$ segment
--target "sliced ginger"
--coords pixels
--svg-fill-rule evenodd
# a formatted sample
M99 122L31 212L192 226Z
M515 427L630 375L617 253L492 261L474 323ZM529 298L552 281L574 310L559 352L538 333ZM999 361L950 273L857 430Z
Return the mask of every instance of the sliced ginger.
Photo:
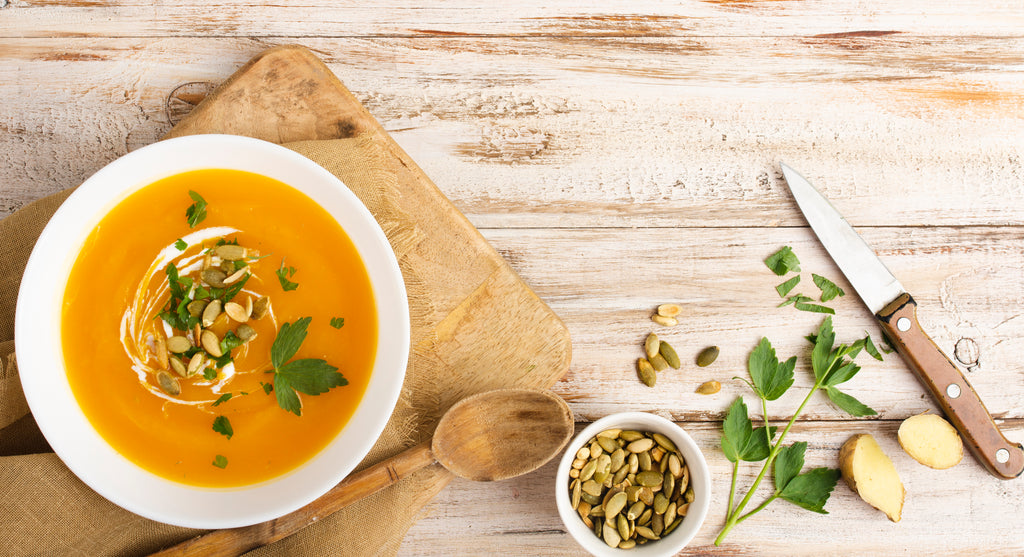
M850 488L869 504L885 513L892 522L900 522L905 496L905 489L892 462L870 434L858 434L847 440L841 448L839 456L841 473Z
M912 458L920 463L935 469L944 469L952 467L960 462L963 456L963 443L958 433L953 426L940 416L933 414L919 414L904 420L898 431L898 439L901 446Z

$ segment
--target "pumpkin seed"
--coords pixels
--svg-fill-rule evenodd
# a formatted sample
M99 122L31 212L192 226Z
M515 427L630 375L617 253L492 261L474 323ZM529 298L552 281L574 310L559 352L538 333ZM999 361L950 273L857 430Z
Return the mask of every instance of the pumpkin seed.
M663 371L669 367L669 365L665 359L659 354L655 354L654 356L650 358L650 362L655 371L659 372Z
M182 377L187 377L187 369L184 364L179 357L175 356L169 356L169 365L172 370L178 375Z
M217 256L224 260L232 261L244 259L247 254L246 248L239 245L231 244L226 244L215 247L213 253Z
M589 460L583 467L580 472L580 479L584 481L590 480L593 476L597 466L597 460Z
M649 438L642 438L637 440L633 441L626 446L626 450L638 454L650 450L654 444L653 440Z
M582 491L593 496L598 497L602 494L602 489L600 484L592 479L583 481L581 487Z
M580 460L587 459L589 456L589 449L586 447L582 447L577 451L576 455L576 459Z
M605 452L612 453L620 448L618 444L614 439L605 437L598 437L597 440L598 443Z
M637 520L637 525L648 525L653 515L653 508L647 508L640 516Z
M235 321L241 323L248 321L249 315L243 306L233 301L224 304L224 312L227 313L230 318Z
M206 270L212 266L212 254L208 252L204 256L203 262L201 270Z
M660 341L659 351L660 355L664 358L668 365L674 369L679 369L681 366L681 362L677 353L674 348L665 341Z
M621 549L630 549L634 548L637 544L635 540L631 539L626 539L628 540L623 540L619 543L618 548Z
M613 517L619 514L625 507L627 503L627 494L623 491L619 491L612 496L604 506L606 516L610 516ZM622 537L629 537L627 535Z
M628 540L630 537L630 526L628 521L623 515L619 514L616 518L617 526L617 531L622 539L623 540ZM621 545L621 539L620 542Z
M589 516L597 518L605 518L605 512L603 508L600 504L595 504L597 505L593 505Z
M643 452L638 454L639 471L648 471L652 469L652 461L651 456L648 452Z
M618 485L622 483L627 477L629 473L628 467L622 465L619 470L615 472L612 480L612 485Z
M666 524L671 524L675 520L676 516L676 512L677 504L674 502L670 502L664 514L663 522Z
M597 434L597 438L604 437L609 437L613 439L618 437L622 430L620 429L607 429Z
M584 518L589 516L592 506L588 503L584 501L580 501L576 509L580 516Z
M653 507L655 513L660 514L664 514L669 504L669 500L664 493L659 492L655 495Z
M208 327L212 326L216 319L221 314L222 308L222 302L218 299L214 299L205 307L202 316L202 324L204 327Z
M216 358L219 358L223 356L223 352L220 347L220 341L216 334L208 329L202 332L200 340L203 348L212 356Z
M236 271L223 279L223 283L226 285L232 284L240 279L248 273L248 269L243 267L243 268Z
M666 317L674 318L678 316L682 311L682 307L677 304L670 303L668 304L662 304L658 306L657 310L657 314Z
M268 297L264 296L254 300L250 318L257 320L263 318L268 312L270 308L270 301Z
M670 471L666 470L663 474L663 478L662 491L667 494L667 497L673 497L676 484L676 480Z
M688 466L683 465L681 470L681 474L679 479L676 481L679 486L679 492L685 492L689 487L689 475Z
M235 333L243 342L247 342L255 338L257 335L256 331L250 326L246 324L240 324L236 329Z
M570 469L569 474L570 478L574 478L574 479L579 477L579 472L581 472L577 469Z
M654 493L651 488L643 485L638 498L648 506L652 506L654 501Z
M642 502L638 501L634 501L633 503L627 511L626 518L630 520L635 520L642 515L646 507Z
M656 536L660 536L663 532L664 526L664 515L662 514L655 513L652 518L650 529Z
M669 455L668 462L668 469L674 478L680 478L682 471L682 467L681 462L678 456L674 453Z
M662 475L656 472L650 471L645 471L637 474L636 479L639 485L646 487L657 487L661 486L663 479Z
M218 267L219 269L227 275L232 273L235 271L235 267L233 263L229 261L222 261Z
M673 442L669 438L662 434L658 433L653 433L652 437L657 444L666 450L675 454L678 450Z
M580 506L582 491L581 486L581 482L577 479L573 484L571 496L572 505L575 510Z
M167 339L166 343L166 347L169 352L176 353L183 353L192 348L192 344L185 336L176 335Z
M193 317L199 317L209 302L205 300L195 300L186 305L188 313Z
M225 286L224 279L228 277L225 272L216 268L209 268L201 271L201 276L202 280L212 287L218 288L222 288Z
M635 530L638 535L650 540L657 540L661 538L653 532L652 529L644 526L636 526Z
M654 387L657 380L657 376L655 371L650 362L644 358L639 358L637 362L637 373L638 377L642 383L649 387Z
M644 434L638 431L634 430L624 430L619 433L619 438L627 442L632 442L644 438Z
M581 495L582 500L592 505L599 505L601 502L601 497L593 495L584 491L583 491Z
M167 345L165 337L161 332L157 331L154 336L154 345L156 358L161 369L167 369L169 364L169 357Z
M696 390L696 393L704 395L708 395L718 393L721 389L721 385L719 381L711 380L713 381L708 381L699 386Z
M717 358L719 354L719 348L715 345L710 347L706 348L698 355L696 363L700 367L706 367L712 364Z
M187 372L189 376L195 375L197 373L204 367L206 360L202 353L198 351L190 360L188 366Z
M603 450L596 441L591 443L590 448L590 452L591 458L596 459L599 455L603 453Z
M603 539L607 545L613 548L617 547L622 540L622 539L618 532L616 527L610 525L606 523L603 526Z
M665 528L662 534L666 536L668 535L677 528L682 521L682 517L679 517L674 520L667 526Z
M661 341L655 333L650 333L646 338L644 346L645 352L648 358L652 358L659 353Z
M695 499L692 485L687 487L684 494L683 498L686 503L692 503Z
M678 324L678 321L674 318L670 317L666 317L658 314L655 314L651 319L656 323L663 326L674 326Z
M159 371L156 375L156 377L159 387L166 393L172 396L178 396L180 393L180 386L177 380L166 371Z
M684 503L677 506L677 515L681 517L688 515L688 510L691 504L692 503Z

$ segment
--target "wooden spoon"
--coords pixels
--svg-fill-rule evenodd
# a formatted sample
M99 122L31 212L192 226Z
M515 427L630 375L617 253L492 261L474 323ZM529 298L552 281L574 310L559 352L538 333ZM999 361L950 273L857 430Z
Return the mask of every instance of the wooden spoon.
M501 389L470 396L451 407L440 420L431 441L426 441L398 455L350 476L314 502L292 513L271 521L244 527L212 531L153 554L157 556L235 556L286 537L346 506L397 482L402 478L437 461L457 476L477 481L491 481L512 478L535 470L546 463L562 449L574 429L573 416L566 403L548 390Z

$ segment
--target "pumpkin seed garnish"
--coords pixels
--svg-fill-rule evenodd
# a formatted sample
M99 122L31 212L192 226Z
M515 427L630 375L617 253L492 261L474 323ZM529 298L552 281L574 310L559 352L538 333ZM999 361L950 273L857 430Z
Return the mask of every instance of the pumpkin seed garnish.
M222 310L222 302L218 299L214 299L205 307L202 316L202 325L205 327L211 327L218 316L219 316Z
M227 277L226 273L219 269L215 268L209 268L201 271L201 277L204 282L213 287L218 288L222 288L225 286L224 279Z
M236 244L225 244L214 247L213 254L219 257L223 260L234 261L243 259L247 257L247 250L246 248Z
M189 362L187 370L187 375L190 376L194 375L200 371L204 367L205 363L205 358L202 352L199 352L192 356Z
M220 347L220 341L216 334L208 329L202 332L200 340L203 348L212 356L216 358L219 358L223 356L223 352Z
M243 268L236 271L231 274L223 279L223 284L228 285L234 283L240 279L249 272L248 269L243 267Z
M639 380L649 387L654 387L657 380L657 376L655 370L650 362L644 358L639 358L637 362L637 373Z
M167 369L169 364L169 355L165 337L163 335L160 331L155 331L154 338L154 343L155 353L158 363L162 369Z
M706 367L712 364L717 358L719 354L719 348L716 346L711 346L705 349L698 355L696 363L700 367Z
M159 387L166 393L172 396L178 396L180 393L180 385L177 380L166 371L159 371L156 375L156 377Z
M244 342L248 342L257 336L256 331L250 326L246 324L240 324L234 333Z
M185 378L188 374L185 365L179 357L175 356L169 356L169 365L171 369L178 375Z
M166 340L166 347L169 352L176 353L182 353L186 352L193 347L192 343L187 338L183 336L176 335L171 337Z
M191 302L186 306L189 313L193 317L199 317L203 312L207 306L209 302L205 300L196 300Z
M249 318L249 314L244 307L236 302L232 301L224 304L224 310L232 320L241 323L247 322Z
M268 297L264 296L254 301L251 313L251 318L257 320L261 319L268 313L270 306L270 301Z

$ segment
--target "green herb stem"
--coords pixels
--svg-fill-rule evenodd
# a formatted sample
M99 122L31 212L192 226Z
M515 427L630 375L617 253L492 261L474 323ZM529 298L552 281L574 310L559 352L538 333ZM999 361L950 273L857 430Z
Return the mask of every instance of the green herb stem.
M759 512L768 506L772 502L776 499L781 495L781 491L777 490L774 494L763 502L756 508L748 513L738 518L735 522L737 525L745 520L749 517Z
M733 468L731 482L730 491L727 509L727 521L733 517L733 506L738 475L739 459L737 459L733 464Z
M824 375L814 385L800 405L780 435L779 439L772 448L766 461L751 487L727 520L725 525L715 541L716 546L720 545L728 533L739 521L739 515L749 502L755 492L780 451L785 437L814 393L819 390L824 379ZM744 519L764 508L764 504L742 517Z

